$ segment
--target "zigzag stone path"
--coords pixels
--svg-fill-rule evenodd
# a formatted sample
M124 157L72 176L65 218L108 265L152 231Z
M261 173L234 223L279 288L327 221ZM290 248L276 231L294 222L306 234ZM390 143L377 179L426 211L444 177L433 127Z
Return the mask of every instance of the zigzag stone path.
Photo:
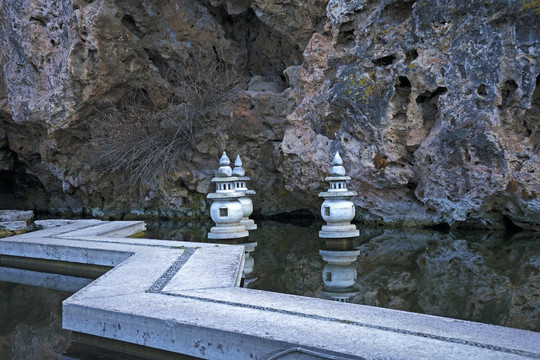
M239 287L244 261L243 246L209 244L132 238L125 238L144 229L144 223L137 221L104 222L97 220L55 220L38 222L45 230L0 239L0 255L16 256L113 267L110 271L92 282L66 277L75 284L65 287L70 289L85 286L63 302L63 328L73 331L209 359L540 359L540 333L400 311L248 289ZM61 287L60 282L35 272L0 267L0 281L33 281L44 286Z

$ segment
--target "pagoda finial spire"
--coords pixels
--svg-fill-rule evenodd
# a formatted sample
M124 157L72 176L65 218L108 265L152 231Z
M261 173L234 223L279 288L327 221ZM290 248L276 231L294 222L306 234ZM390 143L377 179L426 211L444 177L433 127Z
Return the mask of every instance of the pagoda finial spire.
M345 173L345 168L342 166L343 162L342 158L340 157L339 152L336 152L332 162L332 170L331 172L332 176L345 176L346 172Z
M230 166L230 160L226 154L226 152L224 151L219 163L220 165L217 176L220 177L230 177L232 174L232 170Z
M245 171L242 166L243 164L241 160L239 155L238 154L234 164L235 166L235 168L233 170L233 175L236 176L245 176Z

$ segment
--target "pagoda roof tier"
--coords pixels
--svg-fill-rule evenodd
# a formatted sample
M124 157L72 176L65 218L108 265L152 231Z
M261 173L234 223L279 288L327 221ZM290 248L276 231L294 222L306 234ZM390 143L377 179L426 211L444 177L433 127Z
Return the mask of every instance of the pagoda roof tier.
M230 176L228 177L216 177L212 178L211 182L232 182L237 181L240 179L237 177Z
M323 192L319 193L318 197L329 198L335 198L346 197L357 196L357 192L353 191L346 190L346 191L341 190L337 189L339 190Z
M240 198L246 195L243 193L232 190L229 192L221 192L211 193L207 195L208 200L209 199L229 199Z
M351 180L351 177L347 176L329 176L325 178L326 183L327 182L334 181L346 181Z

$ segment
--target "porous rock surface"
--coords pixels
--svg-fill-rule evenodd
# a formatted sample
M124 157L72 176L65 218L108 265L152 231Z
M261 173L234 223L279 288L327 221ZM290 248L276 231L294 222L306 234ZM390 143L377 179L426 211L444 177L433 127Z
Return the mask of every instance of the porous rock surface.
M222 151L241 155L252 186L259 193L254 201L255 210L265 215L306 210L316 214L333 154L339 150L352 181L348 188L360 194L355 200L358 221L408 225L461 224L496 228L511 223L524 228L540 229L540 154L539 113L540 101L538 52L540 5L531 0L410 0L307 0L291 1L259 0L144 1L110 0L18 0L0 4L0 178L2 207L64 210L77 213L112 214L199 215L207 210L202 194L214 190L209 185ZM96 146L89 121L101 105L117 101L135 89L144 89L156 105L165 100L166 70L192 55L208 66L220 62L236 66L247 81L230 93L228 102L194 125L195 142L183 167L164 188L150 186L126 187L126 175L102 171L96 161Z

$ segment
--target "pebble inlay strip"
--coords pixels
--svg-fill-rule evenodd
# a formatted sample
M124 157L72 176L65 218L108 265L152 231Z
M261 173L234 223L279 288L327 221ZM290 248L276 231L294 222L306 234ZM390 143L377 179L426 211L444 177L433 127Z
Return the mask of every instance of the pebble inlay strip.
M388 327L386 326L376 325L353 321L345 321L340 319L317 315L311 315L294 311L282 310L266 307L233 302L205 298L203 297L186 295L172 294L167 293L167 295L181 297L208 302L241 307L278 313L289 315L315 319L318 320L345 323L351 325L368 328L408 335L426 338L453 343L471 346L485 349L507 353L536 359L540 359L540 354L521 350L511 349L494 345L458 339L450 337L436 335L414 331L407 330Z
M162 290L174 276L190 258L196 250L196 248L185 248L184 253L162 274L152 285L148 290L149 293L158 293L162 291Z

